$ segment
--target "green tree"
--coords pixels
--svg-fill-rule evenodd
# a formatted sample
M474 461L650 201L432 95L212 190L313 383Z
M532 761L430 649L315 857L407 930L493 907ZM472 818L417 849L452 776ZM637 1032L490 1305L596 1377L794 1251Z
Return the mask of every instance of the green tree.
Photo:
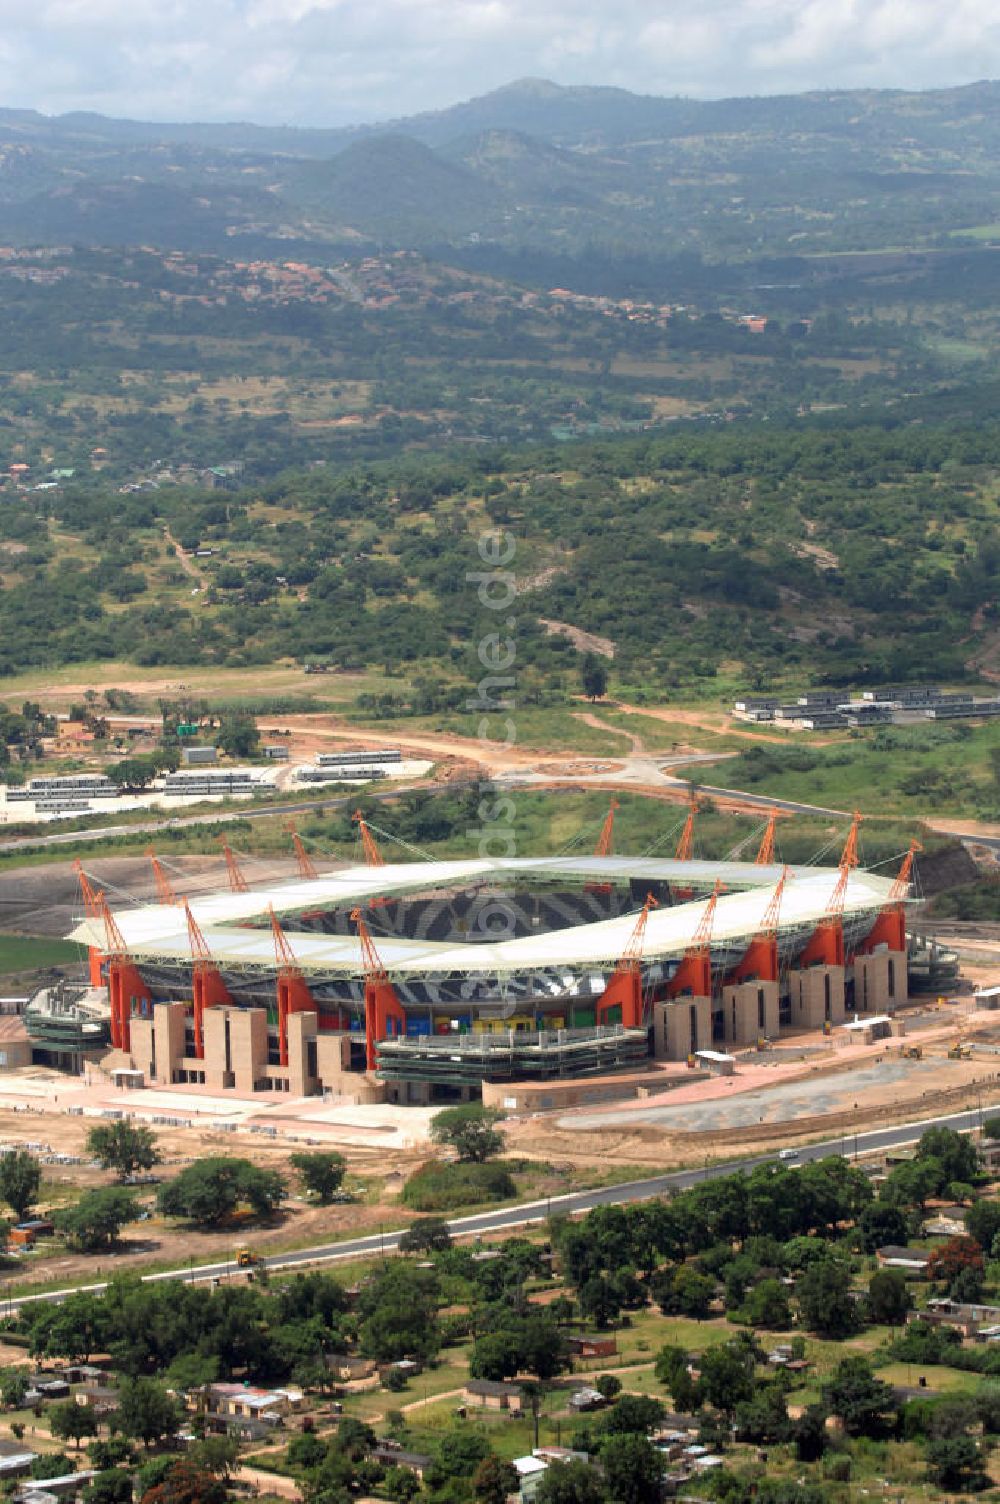
M969 1435L933 1438L930 1442L927 1451L928 1473L931 1482L950 1493L976 1491L989 1486L985 1472L983 1455L979 1444Z
M248 714L233 714L224 716L215 737L215 745L228 756L234 759L243 759L255 756L259 750L260 738L254 717Z
M933 1160L940 1164L944 1182L975 1182L979 1168L979 1156L974 1143L969 1135L960 1133L942 1126L926 1129L918 1141L916 1155L918 1161Z
M107 768L108 778L120 788L132 792L137 792L148 788L156 778L159 771L158 759L152 756L140 755L125 758Z
M284 1193L283 1181L278 1171L264 1170L244 1159L218 1156L201 1159L183 1169L175 1179L160 1187L157 1199L159 1209L165 1216L184 1217L201 1226L216 1226L230 1218L240 1204L248 1204L259 1217L271 1216L280 1204Z
M739 1403L749 1400L753 1394L754 1354L750 1345L740 1342L731 1341L710 1346L703 1352L699 1361L700 1383L705 1396L715 1408L727 1414L732 1412Z
M797 1281L796 1294L802 1319L809 1329L824 1337L837 1339L849 1336L858 1329L860 1322L858 1308L852 1294L850 1271L838 1261L828 1256L806 1269Z
M11 1207L17 1220L24 1220L36 1200L42 1177L41 1167L37 1158L28 1151L20 1149L0 1156L0 1199Z
M437 1314L438 1286L433 1274L402 1260L390 1262L363 1290L359 1300L358 1344L362 1353L381 1362L391 1362L407 1356L429 1359L436 1354L440 1346L440 1328Z
M116 1242L123 1226L139 1219L140 1208L133 1195L119 1188L107 1187L84 1192L74 1205L63 1209L54 1215L54 1221L72 1243L83 1251L94 1252L106 1250Z
M826 1424L828 1414L826 1407L817 1402L805 1408L793 1424L793 1435L797 1459L801 1462L811 1463L820 1460L827 1446L829 1437Z
M334 1151L296 1152L291 1155L290 1163L299 1176L305 1190L315 1196L323 1204L328 1204L341 1186L346 1170L346 1161L342 1155Z
M92 1465L97 1471L111 1471L134 1461L135 1455L130 1442L126 1438L112 1436L106 1439L92 1440L86 1449Z
M196 1466L223 1478L228 1478L238 1464L239 1456L239 1443L233 1436L209 1435L190 1445L186 1454Z
M618 1504L645 1504L658 1496L664 1467L662 1456L644 1435L632 1434L611 1435L602 1445L600 1457L610 1497Z
M841 1419L846 1433L851 1436L877 1437L885 1433L888 1415L895 1409L892 1387L875 1377L867 1360L859 1356L852 1356L841 1360L833 1374L822 1390L823 1400L830 1412Z
M779 1279L767 1278L755 1285L749 1292L743 1308L744 1319L755 1327L777 1329L786 1327L790 1324L791 1316L787 1292Z
M992 1251L994 1242L1000 1232L1000 1200L981 1198L970 1207L965 1218L965 1225L968 1235L977 1242L982 1249Z
M33 1479L40 1480L69 1475L75 1471L75 1463L69 1454L61 1453L44 1453L37 1456L31 1466L31 1475Z
M502 1118L502 1114L477 1103L468 1104L443 1110L435 1115L431 1122L431 1135L434 1142L453 1148L461 1161L482 1163L500 1153L505 1145L502 1134L496 1131L496 1125Z
M562 1464L552 1464L542 1476L534 1494L535 1504L606 1504L606 1497L599 1473L592 1464L575 1460Z
M594 653L587 653L582 660L580 666L580 676L584 694L593 702L604 697L607 691L608 679L607 669L603 662Z
M101 1470L85 1489L82 1496L83 1504L131 1504L133 1496L133 1485L132 1474L125 1468L110 1468Z
M87 1135L86 1150L107 1170L113 1170L122 1182L140 1170L148 1171L161 1160L152 1131L147 1125L133 1123L127 1119L119 1119L107 1124L101 1124L92 1128Z
M621 1380L615 1374L602 1374L595 1380L595 1387L607 1403L614 1401L621 1392L622 1386Z
M5 1369L0 1376L0 1399L6 1409L19 1409L23 1404L25 1394L29 1386L27 1377L23 1369Z
M98 1423L92 1412L84 1406L77 1404L73 1398L49 1407L46 1415L51 1433L60 1439L73 1440L78 1451L83 1437L97 1435Z
M400 1253L428 1253L444 1251L451 1246L452 1240L447 1224L443 1219L434 1217L424 1217L407 1228L400 1236L398 1246Z
M516 1470L510 1462L491 1453L480 1462L473 1477L473 1491L477 1504L506 1504L507 1497L516 1492L519 1485L519 1478Z
M644 1436L661 1424L664 1412L662 1403L653 1396L639 1395L625 1393L621 1395L601 1419L600 1428L604 1434L638 1434Z
M381 1487L386 1496L396 1504L409 1504L421 1491L420 1481L416 1473L408 1467L398 1465L388 1468L383 1478Z
M155 1380L141 1377L125 1381L120 1388L116 1427L125 1436L143 1442L147 1448L164 1438L174 1435L180 1423L180 1412L176 1402L165 1386Z
M872 1254L879 1248L891 1245L902 1246L906 1244L909 1233L906 1216L898 1205L878 1200L862 1209L858 1224L862 1246L865 1252Z
M912 1298L901 1270L886 1269L876 1272L869 1283L867 1302L869 1319L876 1324L901 1325L913 1304Z

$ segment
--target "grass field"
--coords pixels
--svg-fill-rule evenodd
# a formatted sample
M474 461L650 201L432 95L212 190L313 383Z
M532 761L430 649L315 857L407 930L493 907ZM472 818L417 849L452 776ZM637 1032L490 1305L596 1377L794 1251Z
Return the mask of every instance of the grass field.
M1000 812L1000 784L994 771L1000 750L1000 724L993 720L977 726L959 723L900 728L888 727L870 731L828 748L800 744L757 751L722 765L718 783L760 794L818 803L845 810L857 807L867 816L952 817L973 816L993 820Z
M44 939L5 934L0 934L0 977L62 964L78 962L81 958L81 948L74 943L55 939Z
M306 675L301 666L290 662L244 668L201 668L193 666L144 668L125 662L98 661L34 670L25 674L0 679L0 701L16 704L27 697L40 702L47 710L61 711L80 698L84 690L127 689L146 701L146 709L157 711L156 698L188 694L217 702L244 697L258 700L286 695L315 697L318 711L326 708L327 701L339 708L363 692L377 693L401 688L401 682L376 673L333 672L320 676Z

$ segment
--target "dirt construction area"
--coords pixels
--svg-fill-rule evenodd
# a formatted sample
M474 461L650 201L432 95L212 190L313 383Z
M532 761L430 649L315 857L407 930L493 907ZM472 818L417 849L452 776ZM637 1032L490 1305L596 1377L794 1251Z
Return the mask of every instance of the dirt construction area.
M422 1109L339 1105L319 1099L215 1097L200 1089L121 1092L106 1082L89 1083L34 1067L0 1077L0 1146L27 1147L41 1159L44 1177L38 1207L46 1212L74 1200L79 1191L111 1184L112 1177L89 1161L85 1147L86 1134L96 1124L125 1111L153 1126L162 1160L156 1175L167 1180L198 1158L236 1154L282 1174L290 1192L281 1212L271 1225L242 1229L238 1222L218 1231L193 1230L160 1220L155 1214L155 1185L136 1188L135 1195L149 1213L148 1219L126 1228L117 1251L96 1256L48 1253L45 1243L0 1272L0 1284L15 1281L18 1287L107 1273L123 1267L175 1267L227 1259L245 1242L261 1254L367 1233L400 1221L400 1213L392 1210L406 1176L427 1158L428 1112ZM290 1155L308 1149L336 1149L347 1161L346 1188L353 1200L323 1207L307 1202L299 1193Z

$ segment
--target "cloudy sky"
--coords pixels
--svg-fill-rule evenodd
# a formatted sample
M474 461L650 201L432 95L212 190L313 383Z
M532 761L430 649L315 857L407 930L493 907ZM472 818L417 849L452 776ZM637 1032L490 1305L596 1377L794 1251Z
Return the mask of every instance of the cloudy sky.
M992 0L697 0L396 0L33 0L0 0L0 103L55 113L79 108L149 119L253 120L266 123L333 125L383 119L450 104L528 75L565 83L609 83L648 93L707 97L857 86L920 88L1000 76L1000 7Z

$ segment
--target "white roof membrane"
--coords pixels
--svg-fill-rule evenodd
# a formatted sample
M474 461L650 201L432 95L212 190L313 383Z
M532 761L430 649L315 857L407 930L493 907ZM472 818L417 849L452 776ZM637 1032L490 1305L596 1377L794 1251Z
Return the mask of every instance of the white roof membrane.
M685 881L703 887L719 880L738 891L722 891L717 901L712 936L714 946L746 944L760 930L782 869L745 863L679 862L671 859L578 857L405 863L377 868L353 867L244 894L220 893L190 904L212 955L220 965L273 970L276 964L274 941L266 919L269 904L280 914L344 906L388 893L447 888L523 875L595 880ZM377 910L367 916L382 963L390 974L401 978L455 972L486 975L613 966L626 950L635 927L637 911L599 922L512 939L459 944L379 937ZM134 958L187 963L191 957L185 914L180 906L151 905L114 914L128 948ZM780 932L813 928L826 914L839 877L838 868L789 868L779 915ZM707 905L704 894L689 902L650 911L643 950L646 961L679 957L690 947ZM286 932L288 944L304 972L359 976L363 968L358 937ZM850 874L844 898L843 915L874 913L888 902L893 881L855 868ZM106 943L103 925L89 920L73 931L73 938L103 950ZM252 920L264 927L247 928Z

